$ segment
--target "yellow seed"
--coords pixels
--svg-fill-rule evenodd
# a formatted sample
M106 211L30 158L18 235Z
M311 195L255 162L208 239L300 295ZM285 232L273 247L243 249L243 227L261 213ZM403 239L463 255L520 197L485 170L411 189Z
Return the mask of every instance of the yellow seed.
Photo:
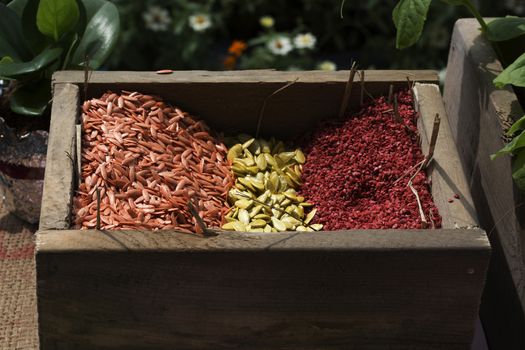
M285 164L288 164L296 155L296 153L294 152L282 152L278 154L278 158Z
M266 169L267 165L266 157L262 154L259 154L256 159L256 163L259 169L263 171Z
M221 228L225 230L235 230L234 226L234 222L236 221L231 221L233 222L230 222L223 224Z
M305 217L304 216L304 209L303 207L299 205L300 206L295 206L293 213L298 217L301 218Z
M288 230L292 230L295 229L296 226L300 224L300 221L290 216L285 216L287 217L282 217L280 220L286 227Z
M235 202L235 206L240 208L243 209L247 209L253 205L253 200L244 199L240 199Z
M251 227L264 228L266 226L267 222L261 219L257 219L255 220L254 220L250 223Z
M252 144L255 140L256 139L252 138L248 140L242 144L242 148L245 150L247 150Z
M227 159L233 162L234 159L239 157L241 155L242 149L242 145L238 144L237 144L232 147L229 150L227 154Z
M323 225L321 224L313 224L309 226L316 231L320 231L323 227Z
M250 222L250 217L249 212L245 209L240 209L239 211L238 218L243 224L248 225Z
M264 228L264 232L272 232L272 227L270 225L266 225Z
M232 223L233 226L235 231L239 231L241 232L246 230L246 225L239 221L236 221Z
M256 219L260 219L265 220L267 221L271 219L272 218L268 215L263 213L261 213L256 215L252 218Z
M275 159L272 155L268 153L264 153L263 156L264 156L267 163L268 164L273 167L277 165Z
M306 160L304 154L300 149L296 149L295 153L295 157L294 157L296 161L300 164L304 164Z
M306 217L304 222L307 224L309 224L314 217L317 211L317 209L314 209L308 213Z
M250 214L250 217L254 217L262 210L263 206L262 205L258 205L253 208L252 209L249 214Z
M286 227L284 223L277 218L276 217L272 217L271 219L273 227L277 230L283 232L281 231L286 231L287 228Z

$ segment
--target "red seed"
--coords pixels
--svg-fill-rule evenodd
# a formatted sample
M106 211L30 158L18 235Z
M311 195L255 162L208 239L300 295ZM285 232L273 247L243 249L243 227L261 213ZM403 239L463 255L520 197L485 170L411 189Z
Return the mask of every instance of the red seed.
M358 112L343 120L326 122L316 129L313 135L302 142L303 150L307 160L303 167L301 194L318 209L314 221L323 224L325 230L349 229L422 228L417 200L407 184L414 171L408 176L402 177L407 171L423 160L424 157L417 141L417 113L413 110L411 93L404 91L398 94L398 108L402 122L395 121L391 113L387 111L392 108L382 97L375 100ZM435 227L441 227L441 219L433 202L426 175L420 171L412 180L413 186L418 193L426 218L431 217Z

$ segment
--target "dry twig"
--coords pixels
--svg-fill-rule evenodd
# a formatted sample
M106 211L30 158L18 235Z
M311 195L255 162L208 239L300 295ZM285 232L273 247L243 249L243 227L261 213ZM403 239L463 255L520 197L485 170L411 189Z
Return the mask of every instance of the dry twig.
M428 154L425 158L423 168L426 168L433 157L434 152L439 130L441 117L440 119L439 113L437 113L434 120L433 128L430 141Z
M351 97L352 87L355 75L357 69L357 65L355 61L352 64L348 81L347 82L341 103L339 114L339 118L343 118L348 106L350 95Z
M266 106L268 100L273 96L284 90L294 84L299 80L298 76L296 79L287 83L287 84L273 92L265 98L261 107L258 119L257 126L255 134L255 137L258 138L263 119L264 113Z

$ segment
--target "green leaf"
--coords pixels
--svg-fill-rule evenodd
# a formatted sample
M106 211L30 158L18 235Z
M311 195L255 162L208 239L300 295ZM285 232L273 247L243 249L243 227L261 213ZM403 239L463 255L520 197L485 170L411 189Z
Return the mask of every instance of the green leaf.
M12 58L9 56L4 56L0 61L0 65L5 64L9 64L14 62Z
M31 59L32 55L24 40L20 18L15 11L0 3L0 57L7 56L11 57L16 61L22 61Z
M7 7L14 11L18 16L18 17L22 17L22 14L25 7L28 1L29 0L11 0L7 5Z
M421 35L431 1L432 0L401 0L394 9L393 14L393 20L397 31L396 42L396 46L399 50L410 46L416 43Z
M10 98L10 107L13 112L24 115L33 116L39 116L43 114L47 108L50 100L51 100L51 84L50 80L40 80L39 82L31 84L27 84L17 89Z
M522 131L521 134L513 138L512 141L507 144L500 150L491 156L492 161L493 160L501 155L513 153L517 150L522 148L525 147L525 131Z
M496 77L493 81L497 88L501 88L507 84L511 84L515 86L525 87L525 53L519 57L510 65Z
M27 75L33 73L38 72L51 64L59 58L63 50L60 48L48 48L41 53L32 60L28 62L20 62L1 64L0 67L0 76L5 77L11 79L17 79L22 78Z
M525 191L525 150L524 152L523 150L518 153L517 157L513 160L512 169L512 176L518 187L519 188L523 191Z
M118 10L116 6L108 1L98 10L89 21L84 34L81 39L79 44L73 55L72 60L72 65L84 66L86 55L89 60L89 67L92 69L98 69L109 56L116 45L120 29L120 20Z
M37 13L37 26L41 33L57 41L64 34L74 29L75 26L79 18L79 9L75 0L40 0Z
M40 32L37 26L37 12L39 5L39 0L25 0L26 4L22 11L21 19L22 19L23 34L33 53L36 55L41 52L47 46L53 42Z
M488 28L487 36L490 41L503 41L512 39L520 36L525 34L525 18L521 18L517 17L508 16L504 18L499 18L491 21L487 24Z
M522 117L513 124L506 133L507 136L511 136L518 131L523 130L525 129L525 115Z

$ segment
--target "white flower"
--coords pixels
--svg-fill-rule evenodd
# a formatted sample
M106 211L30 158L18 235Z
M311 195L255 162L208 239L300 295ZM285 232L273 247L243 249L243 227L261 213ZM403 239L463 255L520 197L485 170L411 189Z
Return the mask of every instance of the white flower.
M310 33L306 33L302 34L298 34L294 39L294 44L296 48L301 49L312 49L315 47L316 41L316 37L314 36Z
M196 14L189 17L189 24L192 29L197 32L201 32L204 31L212 25L211 20L208 14Z
M145 27L153 31L166 31L169 25L172 21L168 11L162 7L156 6L151 6L142 16L145 23Z
M331 61L324 61L320 63L319 63L318 67L320 70L329 71L335 71L337 68L335 63Z
M284 56L288 54L293 48L293 47L289 38L283 36L279 36L269 41L267 44L268 49L274 54Z
M270 16L264 16L259 19L259 21L260 25L265 28L272 28L274 25L274 18Z

